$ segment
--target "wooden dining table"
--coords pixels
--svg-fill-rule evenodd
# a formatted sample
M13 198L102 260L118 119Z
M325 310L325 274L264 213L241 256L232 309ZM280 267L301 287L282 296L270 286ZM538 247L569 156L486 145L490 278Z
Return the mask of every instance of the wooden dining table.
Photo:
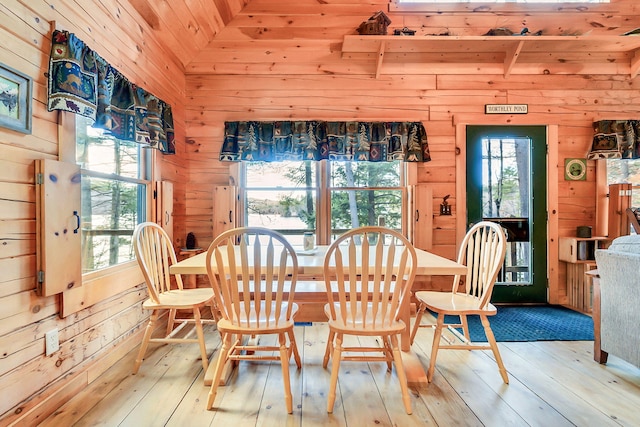
M304 251L300 248L295 248L298 256L298 282L306 280L312 281L317 288L310 290L304 286L297 286L293 301L308 301L306 292L314 292L326 301L326 289L324 285L324 257L328 246L317 246L313 251ZM417 257L416 282L427 280L432 276L439 275L452 276L466 274L466 266L455 261L440 256L424 250L416 249ZM427 384L426 374L422 365L418 359L416 354L411 351L410 338L410 306L408 302L401 309L401 317L407 326L406 330L401 334L401 348L403 352L403 361L407 375L409 386ZM206 251L181 261L171 266L170 273L175 274L199 274L206 275ZM211 362L209 372L205 376L205 382L210 384L213 373L211 367L216 365ZM325 317L316 321L327 321Z

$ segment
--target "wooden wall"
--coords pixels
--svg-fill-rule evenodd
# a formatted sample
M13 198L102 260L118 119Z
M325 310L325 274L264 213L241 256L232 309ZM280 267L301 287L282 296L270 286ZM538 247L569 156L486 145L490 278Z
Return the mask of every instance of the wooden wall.
M133 81L173 105L178 151L176 156L159 156L157 178L174 182L174 221L177 246L189 231L194 231L201 247L212 239L213 186L229 183L229 166L217 161L225 120L323 119L328 120L422 120L427 128L433 161L418 168L418 181L431 184L436 202L446 194L456 195L457 126L461 124L536 124L557 126L557 179L548 186L558 197L558 236L572 235L577 225L595 225L595 162L590 162L587 182L564 182L560 164L565 157L584 157L589 145L593 119L637 117L640 79L621 75L575 75L561 64L550 72L532 69L532 75L464 74L442 64L436 73L420 64L390 63L390 72L375 78L375 61L365 58L343 58L340 50L344 34L354 34L357 26L378 10L388 11L388 0L252 0L241 10L246 0L204 0L163 2L152 0L3 0L0 7L0 62L33 77L33 134L26 135L0 128L0 386L0 424L15 421L33 425L41 415L58 407L53 393L63 386L67 394L82 388L138 341L134 339L146 317L140 307L145 288L133 282L131 289L61 320L59 297L40 298L35 292L35 203L33 160L59 158L58 114L46 111L46 77L52 23L75 34ZM569 32L618 35L638 25L640 8L634 0L612 0L611 4L552 9L535 7L526 15L513 6L439 5L424 13L388 13L394 29L407 26L426 34L449 32L459 35L479 35L494 27L544 29L550 34ZM162 30L176 22L200 36L189 19L170 19L180 5L219 7L217 18L206 20L213 42L198 41L183 52L171 53L181 45ZM435 217L434 251L452 258L456 245L458 201L452 196L453 217ZM490 117L482 114L486 103L528 103L529 115ZM61 351L44 357L44 332L54 328L60 329ZM565 302L567 292L560 287L551 294L551 302ZM207 46L196 54L192 46ZM228 26L214 29L217 21ZM90 364L103 356L99 365Z
M132 81L172 104L177 140L183 142L185 133L185 79L182 64L160 47L144 24L140 25L135 11L128 11L117 1L81 0L3 0L0 6L0 62L33 78L33 132L28 135L0 128L0 394L0 425L19 420L22 425L35 425L38 416L56 409L58 403L52 393L65 383L67 393L79 390L126 351L139 343L135 336L149 315L141 310L141 302L146 296L146 286L131 282L129 290L63 319L59 318L60 304L59 296L43 297L36 295L34 159L58 159L59 143L58 130L59 114L46 111L47 88L46 77L51 43L52 21L60 29L72 31ZM187 175L183 157L184 144L179 144L177 156L158 156L157 178L173 181L176 192L176 217L184 218L185 210L184 197ZM54 328L59 328L60 350L45 358L44 333ZM95 359L107 357L102 363L85 370ZM184 226L176 228L176 236L184 236Z
M384 64L377 80L375 55L341 55L344 34L353 34L360 23L379 10L384 10L392 21L388 31L406 26L417 31L418 35L449 33L462 36L485 34L490 28L505 27L518 31L525 26L532 32L543 30L545 35L579 34L619 35L637 26L640 7L632 0L612 0L611 4L597 5L528 6L469 4L437 4L422 13L399 13L387 0L294 0L286 1L252 0L207 47L187 65L187 154L190 176L187 192L187 230L195 232L202 246L211 240L212 187L230 182L227 166L217 161L225 120L283 120L294 119L349 120L422 120L427 130L433 161L418 167L418 181L433 186L434 210L444 195L451 194L453 217L434 217L434 252L454 258L460 232L456 186L457 125L471 124L556 125L557 137L552 138L555 163L549 166L558 178L549 183L549 194L558 200L551 205L556 228L550 236L550 245L557 245L557 236L573 236L578 225L595 225L595 161L589 161L587 182L564 181L563 167L565 158L586 156L592 136L592 122L601 118L637 117L640 78L630 79L629 75L582 74L580 62L569 64L559 61L549 68L532 66L505 79L500 66L492 68L480 63L474 73L462 72L443 58L436 64L409 62L397 57ZM557 262L556 252L551 251L550 302L566 303L563 265ZM529 104L529 114L520 116L484 115L484 104Z

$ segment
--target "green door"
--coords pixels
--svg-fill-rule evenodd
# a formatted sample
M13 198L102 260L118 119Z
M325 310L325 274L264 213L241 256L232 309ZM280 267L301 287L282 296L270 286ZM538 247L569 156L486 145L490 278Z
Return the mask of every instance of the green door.
M507 303L538 303L547 301L547 245L546 190L547 186L546 161L546 128L542 126L467 126L467 225L486 220L500 223L506 230L508 241L506 259L493 292L492 302Z

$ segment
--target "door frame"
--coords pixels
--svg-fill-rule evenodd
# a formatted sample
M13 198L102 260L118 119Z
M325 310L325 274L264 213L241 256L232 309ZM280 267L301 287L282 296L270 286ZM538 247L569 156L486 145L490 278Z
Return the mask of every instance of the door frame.
M514 284L494 287L492 301L500 303L543 303L547 301L547 263L546 248L547 241L546 234L547 230L546 221L546 193L547 185L546 180L534 179L534 176L546 176L546 126L485 126L469 125L466 129L467 143L467 150L471 147L475 152L467 151L467 158L475 159L482 154L482 145L481 138L488 137L494 138L509 137L526 139L530 141L529 147L531 169L529 173L530 187L530 215L527 216L530 229L529 234L529 240L531 247L531 265L530 285L518 285ZM482 184L477 181L478 176L471 177L469 171L482 175L484 166L477 162L467 169L467 224L482 220ZM472 210L468 202L477 199ZM537 198L545 195L542 200Z
M551 304L560 304L558 273L559 269L558 250L558 177L558 124L542 124L525 120L514 121L514 116L508 116L504 120L498 119L492 124L475 120L456 121L455 149L456 179L456 247L459 247L466 232L467 219L466 186L466 126L546 126L547 151L547 178L546 182L547 194L547 302Z

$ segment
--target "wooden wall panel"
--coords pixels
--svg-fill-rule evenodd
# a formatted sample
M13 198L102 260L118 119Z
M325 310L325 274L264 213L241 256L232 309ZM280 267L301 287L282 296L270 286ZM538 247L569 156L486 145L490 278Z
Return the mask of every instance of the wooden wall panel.
M435 63L411 63L398 55L385 56L382 75L375 79L375 54L340 54L341 32L352 35L360 23L377 10L384 10L392 21L389 29L407 26L423 34L483 35L490 28L505 26L519 31L525 25L532 31L542 29L546 35L575 34L619 35L633 27L638 18L638 6L631 0L614 0L609 4L559 10L550 5L499 5L479 9L468 5L433 4L431 13L403 13L385 0L316 2L312 0L286 1L252 0L220 34L186 66L188 103L186 115L187 136L199 148L188 153L200 176L207 175L213 179L205 185L228 183L224 167L215 157L222 140L223 124L225 120L285 120L296 119L357 120L422 120L429 134L432 162L419 166L416 174L419 183L429 183L434 189L434 202L451 193L452 217L434 217L434 251L453 257L459 236L456 201L457 175L456 124L553 125L557 132L557 145L551 165L549 191L557 200L552 243L560 236L574 235L576 225L595 225L595 162L588 161L588 179L583 182L564 182L564 157L585 157L590 145L593 121L605 118L637 117L639 113L640 78L629 79L627 67L614 63L622 58L605 52L610 64L592 62L595 56L577 64L565 64L563 58L550 55L545 64L523 62L505 79L502 64L449 64L443 59ZM484 105L494 103L529 104L528 115L484 115ZM566 293L556 264L550 265L550 301L562 303ZM201 178L196 178L187 188L187 200L200 215L209 205L200 199Z
M186 233L193 230L201 246L208 243L212 232L213 186L229 184L229 165L217 161L226 120L322 119L327 120L423 120L431 141L433 161L417 167L417 181L433 187L434 209L448 193L453 216L434 216L434 252L454 259L459 235L459 185L460 128L466 123L555 125L558 133L548 190L558 198L553 207L554 232L549 241L574 234L576 225L596 225L595 162L589 161L587 181L566 183L562 171L564 157L585 157L593 120L637 118L639 113L640 77L629 79L627 67L615 63L563 64L556 55L549 58L550 64L522 63L505 79L503 67L485 63L451 64L425 56L431 63L409 63L399 55L391 55L379 78L375 78L375 58L370 55L341 55L343 35L356 33L357 26L378 10L386 11L392 22L390 30L407 26L425 34L480 35L494 27L542 29L549 34L571 33L617 35L638 26L640 7L635 0L613 0L609 3L557 10L548 5L498 5L480 9L470 4L438 4L425 13L402 12L387 0L211 0L160 2L148 0L3 0L0 9L0 62L23 72L33 79L33 133L26 135L0 128L0 240L8 244L0 246L0 347L8 362L0 373L0 419L20 420L21 413L38 420L39 411L55 410L55 388L71 377L70 392L89 376L73 376L86 365L134 336L147 315L137 311L145 289L137 287L61 320L59 298L35 296L35 215L32 160L58 158L59 113L46 111L46 77L52 21L58 28L73 31L126 76L172 105L176 130L177 152L173 157L155 153L156 179L173 182L174 188L175 245L183 246ZM526 116L485 116L485 103L527 103L530 109ZM43 333L55 326L61 330L61 352L45 358ZM561 285L550 288L551 302L566 302L566 290ZM563 277L556 264L550 263L550 282ZM432 284L446 289L450 281L443 277ZM619 60L624 56L605 53L603 57Z
M185 145L185 79L182 65L157 41L134 9L127 9L128 3L115 0L3 0L0 9L0 63L25 73L33 80L32 134L23 134L0 127L0 293L0 352L2 356L0 366L0 424L10 421L18 422L27 413L38 413L38 402L48 399L59 402L68 396L57 396L56 390L68 378L95 360L108 354L128 337L137 334L150 313L141 310L141 302L146 296L146 287L140 285L140 277L122 286L127 290L64 319L59 317L61 309L59 296L43 297L36 294L36 279L34 159L58 159L60 113L47 111L47 73L53 21L56 27L74 32L92 48L131 80L168 102L173 108L178 153L174 156L156 155L156 176L175 182L175 199L183 201L189 176L184 155ZM45 357L44 333L55 328L59 329L60 351ZM183 203L180 211L176 213L177 221L183 225L186 207ZM184 235L184 225L176 228L176 234ZM56 410L52 405L43 411Z

